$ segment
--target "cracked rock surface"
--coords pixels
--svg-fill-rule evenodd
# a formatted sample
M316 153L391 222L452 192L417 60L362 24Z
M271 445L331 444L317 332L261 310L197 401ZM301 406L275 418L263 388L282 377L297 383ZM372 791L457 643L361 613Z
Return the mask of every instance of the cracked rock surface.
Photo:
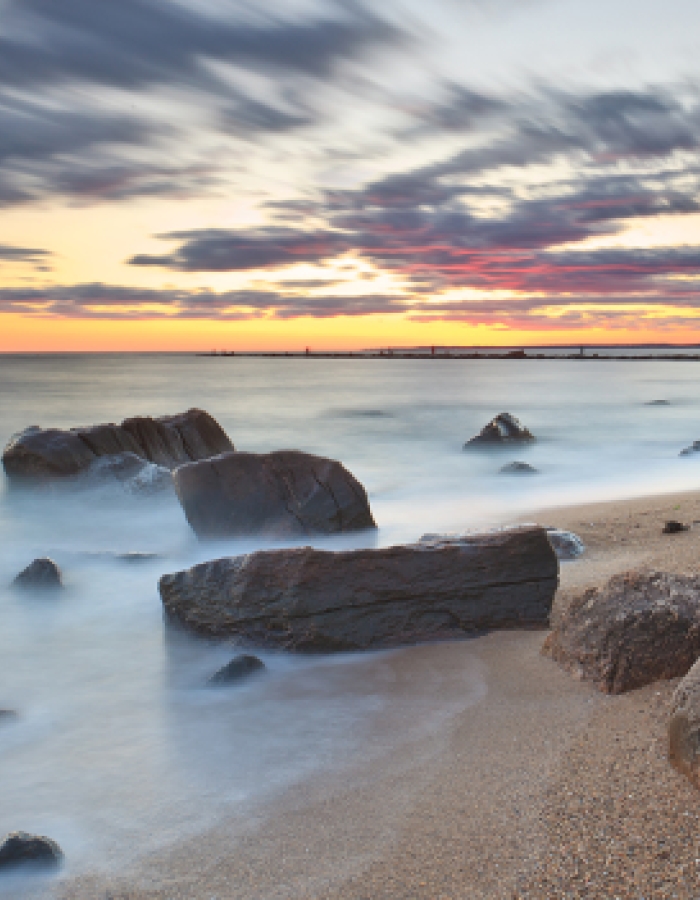
M376 527L364 487L337 461L296 451L279 451L267 454L239 452L222 454L208 460L180 466L173 474L176 491L191 526L198 536L205 538L253 535L279 537L346 532Z
M33 426L14 436L5 448L2 459L6 474L12 482L43 482L97 471L96 463L107 458L124 459L136 457L147 462L170 470L184 463L202 459L234 449L233 444L216 420L203 410L191 409L185 413L157 418L137 417L124 420L121 425L107 424L67 429L45 429Z
M424 543L386 548L334 552L303 548L264 551L202 563L188 570L162 576L159 587L166 614L189 630L209 636L236 637L255 645L307 650L338 650L376 648L454 637L500 627L546 627L558 581L558 561L542 527L532 526L466 537L460 541Z

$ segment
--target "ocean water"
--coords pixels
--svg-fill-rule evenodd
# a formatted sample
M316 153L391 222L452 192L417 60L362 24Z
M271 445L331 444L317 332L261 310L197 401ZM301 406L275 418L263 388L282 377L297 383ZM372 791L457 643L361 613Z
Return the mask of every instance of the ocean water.
M17 719L0 723L0 833L20 829L52 835L65 848L68 876L89 870L120 871L140 855L210 826L220 817L241 814L302 778L365 754L392 752L385 738L375 740L376 724L391 715L391 653L347 654L306 658L266 652L267 676L232 690L207 689L205 679L232 656L231 647L169 635L164 628L157 588L158 576L209 558L264 546L254 539L205 545L196 542L174 496L132 497L115 488L19 494L0 483L0 707L17 710ZM216 416L240 450L295 448L339 459L366 485L379 532L312 542L323 547L386 545L416 539L426 532L452 531L501 523L546 506L700 487L700 457L679 458L678 451L700 437L700 363L668 361L638 362L258 359L159 355L0 356L0 442L28 425L68 426L120 420L130 415L161 415L199 406ZM409 700L412 726L394 737L406 741L485 696L485 675L475 663L454 676L463 680L459 709L441 704L445 675L422 678ZM500 411L514 412L539 438L535 445L515 451L463 452L463 443ZM65 571L66 590L58 597L21 597L7 588L16 573L41 554L53 556ZM517 478L498 475L499 467L517 458L538 468L538 476ZM20 896L26 884L0 878L0 896ZM130 550L157 554L153 559L128 563L117 556Z

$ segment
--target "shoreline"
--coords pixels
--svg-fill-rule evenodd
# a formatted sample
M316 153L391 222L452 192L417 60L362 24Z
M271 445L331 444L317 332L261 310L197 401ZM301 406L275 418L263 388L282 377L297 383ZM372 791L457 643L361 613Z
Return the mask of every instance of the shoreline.
M89 900L100 895L124 900L407 900L460 900L464 898L674 897L689 900L700 894L700 795L666 761L666 714L675 682L662 682L612 698L575 679L538 653L546 632L503 632L460 642L406 648L391 654L390 697L403 703L424 679L444 679L443 704L460 698L460 675L478 670L486 686L484 695L425 734L402 742L402 719L376 725L387 752L358 758L342 769L322 771L295 786L244 821L234 815L206 832L139 861L123 876L86 875L58 885L56 896L64 900ZM588 548L580 559L562 564L556 608L573 594L630 568L659 568L675 572L700 572L700 490L538 510L537 520L579 534ZM699 524L677 535L661 534L666 519Z

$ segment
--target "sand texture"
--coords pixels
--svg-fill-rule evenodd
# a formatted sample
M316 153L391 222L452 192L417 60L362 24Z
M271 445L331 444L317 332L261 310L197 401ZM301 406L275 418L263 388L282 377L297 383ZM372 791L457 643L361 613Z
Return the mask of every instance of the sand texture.
M700 898L700 795L666 760L666 721L674 682L663 682L620 696L606 697L539 654L543 632L505 632L467 641L408 648L390 656L398 712L379 725L371 753L292 788L272 806L222 822L209 832L136 863L128 873L88 876L58 885L60 900L355 900L462 900L466 898L681 898ZM646 567L697 574L700 568L700 526L675 536L660 533L665 520L700 521L700 494L687 494L549 511L537 515L538 522L576 531L590 549L580 561L564 564L557 604L564 604L575 592L628 568ZM417 683L440 678L446 714L423 733L399 739L414 712L406 700ZM485 687L476 701L460 709L461 674L478 677Z

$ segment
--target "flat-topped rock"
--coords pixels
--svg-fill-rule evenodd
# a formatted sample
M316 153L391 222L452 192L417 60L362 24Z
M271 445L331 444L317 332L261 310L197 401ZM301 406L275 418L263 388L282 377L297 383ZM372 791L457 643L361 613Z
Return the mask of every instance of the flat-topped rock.
M282 538L303 535L340 533L376 527L365 490L349 471L337 461L296 451L278 451L267 454L237 452L224 454L199 462L180 466L173 474L175 488L189 523L198 536L205 538L253 535Z
M120 472L130 472L130 476L139 475L148 482L162 475L152 468L144 474L144 464L170 470L184 463L207 458L235 448L219 424L207 413L198 409L192 409L182 414L158 418L142 417L126 419L120 425L106 424L68 429L44 429L33 426L14 436L5 448L2 459L5 472L11 483L38 483L92 472L120 479ZM108 464L109 460L114 460L114 472Z
M509 627L546 627L558 581L558 561L544 530L536 526L515 528L443 542L439 541L386 548L331 552L308 547L260 552L208 562L161 578L159 588L166 614L186 628L202 635L239 638L254 645L304 650L338 650L386 647L437 639L461 637L485 630Z
M532 443L535 439L534 435L514 416L508 412L497 415L485 426L480 433L465 443L464 449L468 449L483 446L483 447Z
M621 693L656 681L685 675L700 654L700 577L684 576L658 572L643 573L630 572L612 577L603 588L589 589L573 599L557 616L555 627L546 640L542 651L581 679L593 682L601 691L613 694Z

